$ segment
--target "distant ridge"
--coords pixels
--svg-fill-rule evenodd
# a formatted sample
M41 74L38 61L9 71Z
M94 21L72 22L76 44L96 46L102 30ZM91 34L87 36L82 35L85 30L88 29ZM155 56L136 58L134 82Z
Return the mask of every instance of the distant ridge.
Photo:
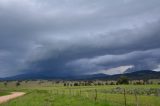
M105 79L114 80L115 80L122 76L126 76L127 77L131 80L137 80L146 79L144 80L153 79L160 79L160 72L158 72L150 70L143 70L134 72L130 73L127 73L115 75L110 76Z
M142 71L131 72L133 73L128 73L113 75L108 75L100 73L100 74L84 75L77 75L73 76L75 75L62 76L50 75L46 75L42 73L34 73L22 74L10 77L4 78L0 78L0 80L35 80L39 79L50 80L98 80L96 79L103 80L117 80L119 77L124 76L128 77L131 80L135 80L146 79L144 80L151 79L160 79L160 72L158 72L150 70L140 70Z

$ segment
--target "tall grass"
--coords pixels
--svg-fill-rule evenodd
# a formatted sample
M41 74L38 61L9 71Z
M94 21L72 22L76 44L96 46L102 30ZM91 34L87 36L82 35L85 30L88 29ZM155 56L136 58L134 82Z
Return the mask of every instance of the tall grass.
M146 95L148 94L143 92L145 92L149 89L159 89L160 87L159 85L118 85L98 86L74 86L70 87L58 86L49 85L51 86L44 86L40 85L34 86L30 86L22 85L22 84L18 87L1 87L1 89L11 91L22 91L27 93L25 96L17 98L6 103L0 105L1 106L125 106L123 105L130 106L160 106L160 97L157 95ZM121 89L118 92L117 89ZM152 92L150 93L154 93L156 92ZM122 93L121 91L122 88ZM125 93L124 91L125 88ZM135 92L136 89L136 94Z

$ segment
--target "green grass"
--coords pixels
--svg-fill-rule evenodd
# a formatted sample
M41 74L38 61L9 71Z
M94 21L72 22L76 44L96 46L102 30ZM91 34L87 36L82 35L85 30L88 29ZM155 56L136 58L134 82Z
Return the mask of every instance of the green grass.
M1 90L0 91L0 96L9 95L11 93L9 91Z
M2 105L5 106L95 106L93 105L100 106L110 106L110 105L104 102L98 103L100 102L95 103L91 100L90 99L79 96L75 96L63 95L58 95L46 92L35 92L37 91L33 92L29 94L28 94L21 98L17 98L16 100L13 100L5 104Z
M159 89L160 85L117 85L97 86L84 86L78 87L80 86L74 87L64 87L60 85L56 86L50 85L39 85L33 84L32 86L30 85L22 84L22 85L18 87L13 86L6 87L8 88L2 87L2 88L10 92L13 91L22 91L27 93L25 96L17 98L6 103L0 105L1 106L124 106L124 96L122 92L113 92L112 90L118 87L123 88L125 88L127 92L128 91L126 95L127 101L127 106L136 106L135 94L131 94L128 92L134 90L132 89L137 89L139 93L138 96L138 102L139 106L160 106L160 96L147 95L145 92L149 89ZM96 92L95 94L95 89L97 89L97 99L95 102Z

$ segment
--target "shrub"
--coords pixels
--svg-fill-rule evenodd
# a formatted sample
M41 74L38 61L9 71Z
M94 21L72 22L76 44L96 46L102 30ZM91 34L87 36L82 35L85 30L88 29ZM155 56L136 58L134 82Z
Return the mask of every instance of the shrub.
M129 81L127 77L123 76L122 76L118 79L117 84L129 84Z
M20 82L19 81L17 82L16 83L17 88L19 85L20 87Z

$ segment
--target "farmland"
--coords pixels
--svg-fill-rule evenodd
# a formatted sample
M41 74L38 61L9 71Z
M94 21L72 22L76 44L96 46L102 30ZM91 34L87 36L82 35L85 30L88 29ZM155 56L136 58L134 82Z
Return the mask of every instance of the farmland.
M17 98L6 103L1 104L0 106L83 106L126 106L160 106L160 85L156 84L152 84L132 85L134 84L127 85L103 84L97 84L101 82L98 82L98 80L96 85L90 84L92 85L88 85L80 86L75 84L75 82L66 82L60 81L62 82L51 81L47 81L43 80L45 81L22 81L17 83L17 81L11 81L6 83L8 84L4 84L7 82L1 82L0 85L0 90L6 93L17 91L26 93L26 95ZM70 83L69 85L67 84Z

